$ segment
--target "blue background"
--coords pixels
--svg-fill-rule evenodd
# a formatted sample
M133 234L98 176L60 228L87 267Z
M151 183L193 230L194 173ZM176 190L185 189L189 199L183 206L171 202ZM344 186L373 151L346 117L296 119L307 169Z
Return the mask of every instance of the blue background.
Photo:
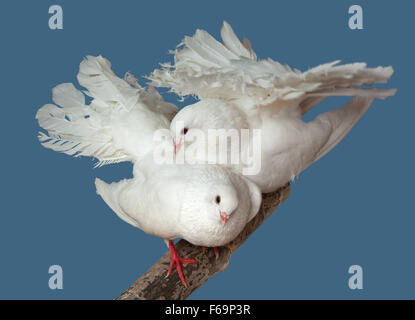
M42 148L36 138L39 129L34 117L39 107L51 101L51 89L61 82L75 82L79 63L86 54L101 54L109 59L118 75L130 70L137 76L147 75L160 63L171 59L168 50L173 49L185 35L191 35L196 28L203 28L218 38L222 20L227 20L239 36L249 37L259 58L269 57L303 70L322 63L339 59L345 62L363 61L372 66L393 65L395 73L388 86L398 88L397 95L384 101L376 100L369 111L339 146L302 174L292 186L291 196L233 256L228 270L217 275L190 297L196 299L241 299L326 298L356 299L369 298L415 298L414 217L413 203L414 163L413 140L414 47L411 33L414 28L413 12L415 5L407 1L211 1L0 1L1 139L0 298L81 299L113 299L151 266L166 250L164 243L121 221L96 194L93 181L96 176L112 182L131 175L131 165L123 164L94 169L91 158L76 159ZM348 28L348 7L353 4L362 4L364 12L364 30L354 32ZM48 27L48 7L53 4L63 5L65 29L52 31ZM355 264L362 265L364 272L364 290L351 291L348 287L348 267ZM64 289L52 291L48 286L48 267L54 264L62 265L64 273ZM310 117L345 102L340 98L330 100L315 109ZM173 95L165 95L167 100L178 103Z

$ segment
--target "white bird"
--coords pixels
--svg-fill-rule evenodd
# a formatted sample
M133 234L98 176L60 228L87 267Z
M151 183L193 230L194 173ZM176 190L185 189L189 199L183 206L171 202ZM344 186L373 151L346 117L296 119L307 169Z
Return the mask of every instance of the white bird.
M87 89L86 94L94 99L86 106L84 94L69 83L59 85L53 89L53 101L59 106L48 104L39 109L36 116L40 126L47 130L48 134L40 133L38 138L44 147L75 156L90 156L98 159L98 165L127 161L134 162L134 178L110 184L96 179L97 192L114 212L125 221L149 234L163 238L167 241L172 257L168 276L176 265L182 283L187 286L180 263L197 262L191 259L183 259L178 256L173 243L174 238L182 238L196 245L215 247L227 244L240 233L248 221L255 217L261 203L261 192L254 183L223 168L211 165L201 165L191 166L155 162L155 150L161 149L168 153L173 153L173 142L169 134L170 120L178 109L173 105L165 102L154 88L142 89L131 74L127 74L125 79L121 79L113 73L109 61L100 56L96 57L89 56L79 65L78 82ZM165 140L155 140L155 133L159 130L165 130L168 134Z
M155 165L151 156L140 163L140 170L134 174L134 179L125 180L115 183L107 184L96 178L96 191L118 216L125 221L147 233L167 240L172 258L167 276L171 274L175 263L183 284L187 286L181 267L180 262L191 263L197 261L179 258L174 248L173 239L182 238L195 245L214 248L228 244L242 231L245 225L258 213L262 198L259 188L249 180L222 167L214 165Z
M156 70L148 77L154 86L167 87L181 96L194 95L201 100L180 110L171 123L171 131L175 141L175 151L188 162L205 163L215 161L221 161L235 173L244 174L259 186L262 192L271 192L293 179L314 162L326 154L341 141L367 110L375 98L385 98L395 94L395 90L382 90L375 88L361 88L378 83L385 83L393 73L392 67L367 68L365 63L338 65L339 61L321 65L304 72L293 69L270 59L258 60L248 40L240 42L230 26L225 21L221 33L223 43L218 42L204 30L199 30L191 37L186 37L174 53L174 65L162 64L162 69ZM301 117L315 105L330 96L356 96L340 109L321 114L312 121L304 122ZM231 142L217 150L217 138L212 139L211 129L227 129L213 133L225 141L231 130L237 131L240 144L237 148L239 162L232 161L230 154ZM258 171L247 171L254 163L245 161L255 149L260 140L259 156L255 157L260 160ZM249 132L248 143L242 143L242 133L244 129ZM255 129L260 131L259 139L255 141Z

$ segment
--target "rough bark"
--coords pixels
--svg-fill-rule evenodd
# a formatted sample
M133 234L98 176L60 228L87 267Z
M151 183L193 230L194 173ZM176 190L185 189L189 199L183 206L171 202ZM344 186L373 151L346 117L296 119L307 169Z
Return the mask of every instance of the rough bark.
M267 218L271 215L280 204L288 198L290 191L290 185L288 184L273 193L263 194L263 201L259 212L256 216L234 240L226 247L219 248L219 259L216 259L212 249L203 254L201 248L193 245L184 240L179 241L175 246L180 257L199 260L197 264L191 264L183 267L183 271L189 288L185 288L181 283L177 272L173 272L167 279L165 276L168 270L170 261L170 255L169 250L145 273L138 279L123 293L115 300L154 300L159 299L178 300L185 299L215 274L227 269L231 256L264 221Z

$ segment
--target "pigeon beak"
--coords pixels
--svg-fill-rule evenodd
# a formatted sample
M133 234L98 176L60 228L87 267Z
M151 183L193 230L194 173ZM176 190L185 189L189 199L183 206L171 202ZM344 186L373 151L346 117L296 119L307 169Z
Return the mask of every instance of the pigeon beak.
M182 145L182 144L181 140L179 143L174 143L174 154L176 155L180 149Z
M223 226L225 226L228 220L228 216L226 212L220 212L220 217L222 221Z

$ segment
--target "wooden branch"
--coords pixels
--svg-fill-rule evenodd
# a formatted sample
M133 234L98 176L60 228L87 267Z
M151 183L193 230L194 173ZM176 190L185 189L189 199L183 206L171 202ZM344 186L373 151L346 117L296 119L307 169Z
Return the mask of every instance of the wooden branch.
M184 240L179 241L175 246L178 252L180 257L187 258L197 259L199 263L188 265L182 268L189 286L186 288L182 285L177 272L173 272L167 279L165 276L168 270L170 261L170 255L169 250L145 273L123 293L115 300L155 300L159 299L178 300L185 299L215 274L227 269L230 258L234 251L238 249L247 239L276 209L280 204L288 198L290 191L289 183L273 193L263 194L263 201L259 212L256 216L234 240L226 247L219 248L219 259L216 259L213 250L209 250L203 255L201 247L195 246Z

